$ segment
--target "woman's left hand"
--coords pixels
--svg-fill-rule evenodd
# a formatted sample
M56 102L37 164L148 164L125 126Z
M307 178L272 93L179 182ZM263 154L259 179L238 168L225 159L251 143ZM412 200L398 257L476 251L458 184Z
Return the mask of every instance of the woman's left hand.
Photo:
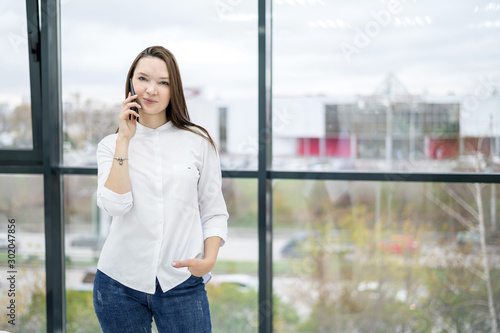
M188 267L188 269L193 276L200 277L208 273L214 268L215 262L207 259L187 259L185 260L177 261L172 262L172 266L178 268L184 267Z

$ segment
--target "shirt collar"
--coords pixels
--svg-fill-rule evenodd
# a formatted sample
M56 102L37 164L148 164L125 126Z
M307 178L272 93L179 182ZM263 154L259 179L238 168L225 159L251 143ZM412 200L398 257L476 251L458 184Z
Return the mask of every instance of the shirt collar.
M173 121L166 121L168 122L164 124L155 129L150 128L145 126L138 122L136 123L137 125L136 133L139 134L146 134L158 132L162 132L167 130L173 127L172 122Z

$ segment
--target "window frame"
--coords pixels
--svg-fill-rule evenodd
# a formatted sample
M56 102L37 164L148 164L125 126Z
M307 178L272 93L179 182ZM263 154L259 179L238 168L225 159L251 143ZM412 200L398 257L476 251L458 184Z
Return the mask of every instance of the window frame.
M64 332L66 327L65 277L64 252L63 175L97 175L97 167L72 167L62 165L62 116L61 93L60 14L60 0L40 0L40 9L38 0L26 0L26 12L28 20L28 31L30 86L32 106L32 116L33 150L0 150L0 174L44 174L44 203L46 256L47 332ZM353 171L331 172L310 172L276 171L272 170L272 12L272 0L258 0L258 91L258 126L259 150L257 171L223 170L222 175L226 178L257 178L258 185L259 299L259 332L273 332L273 315L272 284L273 278L272 237L272 180L277 179L304 179L327 180L427 182L490 183L500 183L500 173L434 173L412 172L363 172Z
M10 149L0 148L0 167L10 167L14 166L30 172L39 171L38 167L42 165L42 108L41 81L40 42L40 21L38 13L38 2L26 0L26 6L28 51L29 73L31 104L32 147L32 149Z

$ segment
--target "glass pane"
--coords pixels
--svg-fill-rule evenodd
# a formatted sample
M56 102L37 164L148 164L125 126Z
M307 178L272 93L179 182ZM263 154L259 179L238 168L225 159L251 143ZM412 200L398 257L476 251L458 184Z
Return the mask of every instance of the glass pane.
M10 148L21 149L32 149L31 104L30 92L29 69L27 36L26 5L24 1L3 1L0 5L1 18L0 31L0 73L2 80L0 80L0 149Z
M188 110L193 121L207 129L221 150L221 162L224 169L257 169L257 3L252 1L209 2L201 0L187 2L171 1L144 1L139 5L134 1L123 1L113 4L94 0L85 2L69 1L62 4L62 69L65 146L64 163L68 165L96 165L95 152L97 143L106 135L114 133L118 126L118 116L124 96L125 80L130 65L140 51L149 46L161 45L172 51L176 57L180 68ZM138 24L134 20L122 19L131 15L132 7L134 17L146 18L151 24Z
M209 299L214 332L256 332L258 325L258 291L257 276L258 250L257 227L257 185L255 180L223 179L223 191L230 216L229 238L227 243L220 250L217 263L213 271L213 277L206 287ZM101 249L109 231L111 220L107 214L96 206L96 194L97 180L95 176L66 175L64 180L65 184L66 277L67 307L67 330L75 332L96 332L100 330L92 302L93 282Z
M97 176L64 175L65 212L65 243L66 265L65 279L66 285L66 302L67 328L68 332L101 332L94 310L92 292L97 263L103 243L108 231L110 223L110 218L96 206L96 200Z
M446 0L437 7L433 1L294 1L275 0L273 8L273 151L274 157L273 168L283 170L352 170L442 172L466 170L480 172L499 170L500 136L500 46L496 41L500 25L497 4Z
M274 324L277 332L407 332L462 331L489 332L500 301L500 290L496 282L500 276L500 230L497 220L497 212L500 205L499 186L490 184L353 182L278 180L274 188L274 292L279 301Z
M259 323L258 302L258 246L257 223L257 181L249 179L223 179L223 190L229 214L228 241L220 250L217 262L213 272L213 279L206 287L210 303L210 308L212 320L213 332L257 332Z
M1 292L0 301L4 308L0 325L0 331L17 332L43 332L46 328L46 286L45 261L44 210L43 176L30 175L10 175L0 175L0 214L0 268L2 272Z

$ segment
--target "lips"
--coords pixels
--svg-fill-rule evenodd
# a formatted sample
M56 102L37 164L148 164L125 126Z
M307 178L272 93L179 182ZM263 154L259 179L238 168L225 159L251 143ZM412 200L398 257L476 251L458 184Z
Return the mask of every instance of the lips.
M158 102L156 101L151 99L145 98L143 98L144 102L147 104L153 104Z

